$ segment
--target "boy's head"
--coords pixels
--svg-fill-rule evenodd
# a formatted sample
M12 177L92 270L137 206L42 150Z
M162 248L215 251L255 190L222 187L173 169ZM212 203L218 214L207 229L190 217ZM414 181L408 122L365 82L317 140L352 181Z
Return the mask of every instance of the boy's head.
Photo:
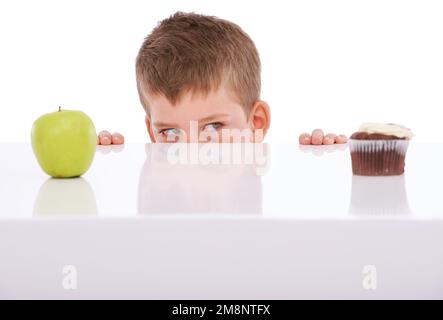
M270 124L270 112L267 103L260 100L261 72L260 59L255 45L246 33L237 25L219 18L191 13L178 12L162 21L158 25L145 40L136 59L136 72L137 86L141 102L146 112L146 123L152 142L185 141L218 141L223 142L236 141L261 142Z

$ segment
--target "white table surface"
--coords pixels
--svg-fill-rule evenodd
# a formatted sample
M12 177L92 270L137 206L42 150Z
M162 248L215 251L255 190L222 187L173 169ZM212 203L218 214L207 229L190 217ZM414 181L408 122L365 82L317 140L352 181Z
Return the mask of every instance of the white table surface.
M377 298L443 298L443 208L441 183L443 179L443 144L410 143L404 175L392 177L364 177L352 175L348 146L304 146L285 144L250 146L264 155L253 159L245 158L234 164L205 164L207 158L191 159L191 163L172 164L167 145L135 144L106 147L99 146L92 166L81 179L49 179L38 166L29 144L0 144L0 298L137 298L160 299L249 299L344 298L370 299ZM65 290L62 285L64 265L73 265L77 268L78 286L76 290ZM377 290L365 290L362 285L364 265L375 265L377 273ZM193 150L194 145L176 145L183 152ZM239 145L227 145L229 150L234 150ZM218 161L212 150L212 161Z

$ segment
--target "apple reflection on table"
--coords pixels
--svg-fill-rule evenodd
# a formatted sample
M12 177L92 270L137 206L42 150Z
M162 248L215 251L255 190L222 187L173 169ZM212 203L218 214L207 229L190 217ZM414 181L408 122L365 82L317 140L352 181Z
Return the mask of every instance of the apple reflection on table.
M262 185L261 178L268 169L270 157L270 147L266 144L236 143L207 143L203 144L185 143L166 143L162 144L145 144L146 158L140 174L138 192L138 214L163 214L176 213L209 214L262 214Z
M61 179L51 178L47 179L40 187L38 194L34 203L33 216L36 217L75 217L91 215L97 215L98 213L96 200L94 192L92 188L86 179L82 177L77 178Z

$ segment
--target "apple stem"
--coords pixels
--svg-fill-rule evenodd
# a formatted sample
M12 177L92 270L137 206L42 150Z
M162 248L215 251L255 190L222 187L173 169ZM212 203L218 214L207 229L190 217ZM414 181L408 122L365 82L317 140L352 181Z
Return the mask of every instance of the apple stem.
M59 111L58 109L59 113L61 110L61 106L59 106Z

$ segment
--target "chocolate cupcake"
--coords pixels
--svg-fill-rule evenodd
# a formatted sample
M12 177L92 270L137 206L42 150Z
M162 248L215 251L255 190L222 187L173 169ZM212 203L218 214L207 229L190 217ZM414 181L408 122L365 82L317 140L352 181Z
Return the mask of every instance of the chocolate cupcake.
M391 123L365 123L360 126L358 131L352 134L349 140L349 144L351 155L353 174L367 176L382 176L399 175L404 173L406 151L407 151L409 140L414 136L410 129L403 126Z

